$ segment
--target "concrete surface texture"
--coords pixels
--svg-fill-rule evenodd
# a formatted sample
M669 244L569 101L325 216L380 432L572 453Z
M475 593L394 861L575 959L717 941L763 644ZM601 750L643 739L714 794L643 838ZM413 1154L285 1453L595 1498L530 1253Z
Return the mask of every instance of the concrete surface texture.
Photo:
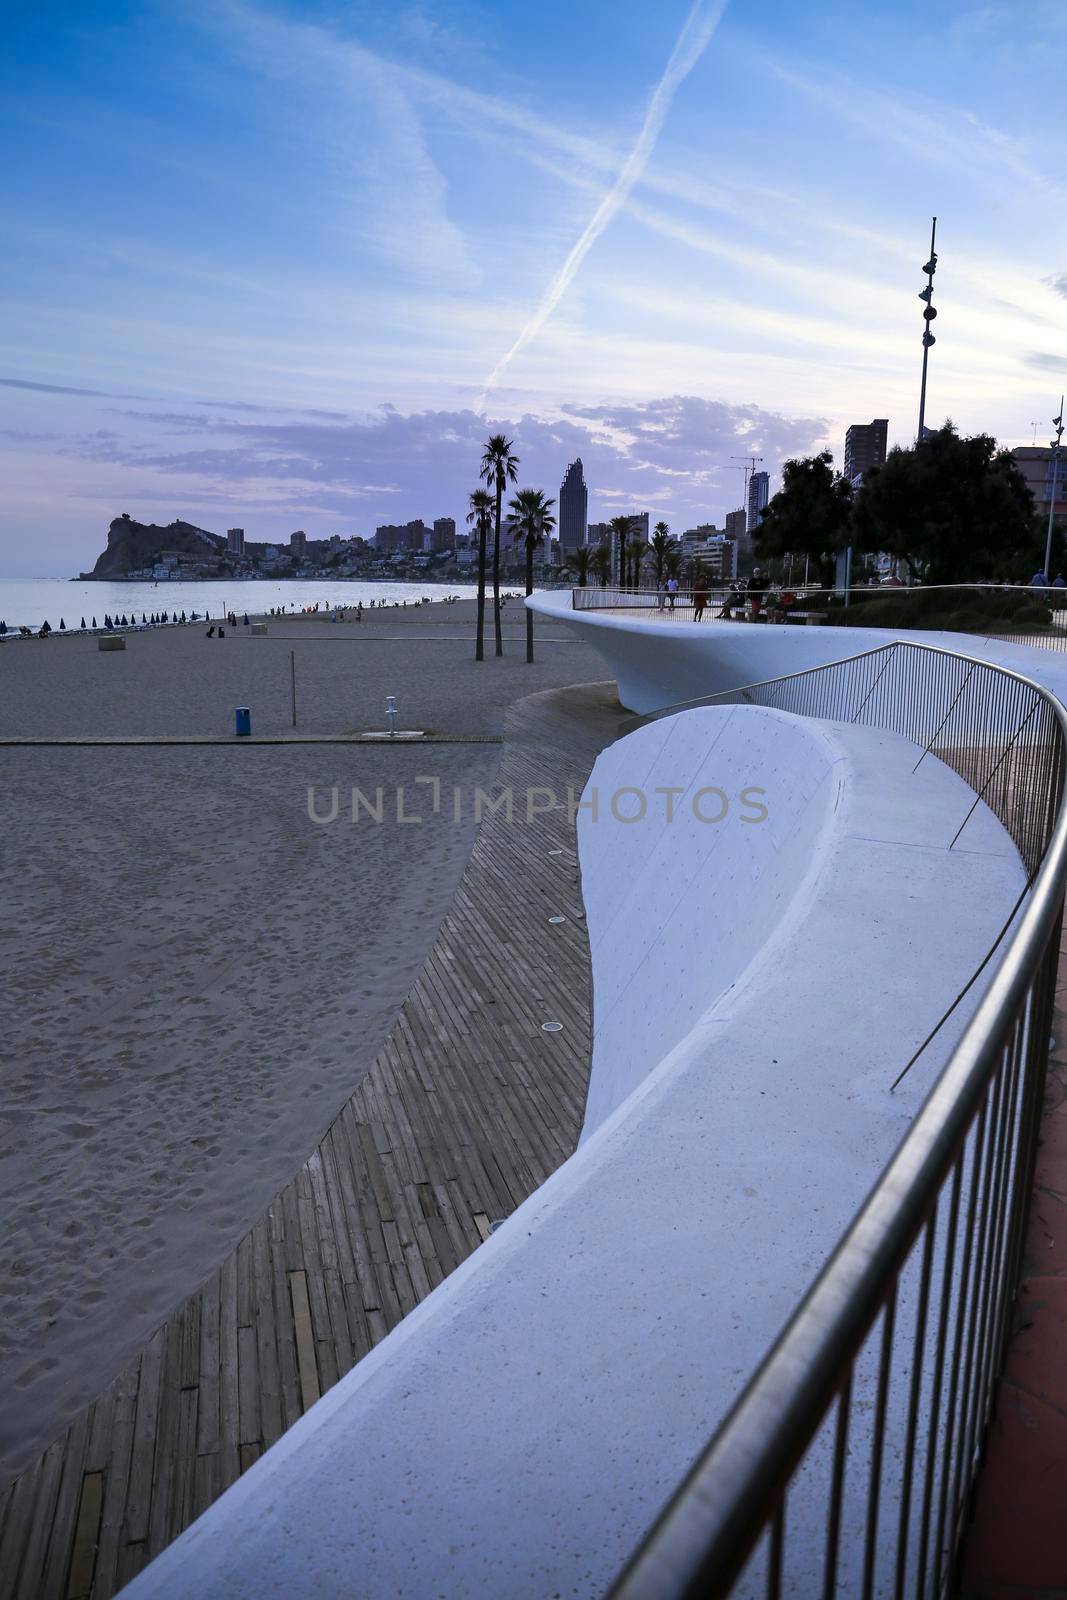
M809 627L710 621L698 623L680 616L669 624L654 615L635 616L606 611L572 611L570 592L558 591L532 597L528 604L542 619L559 621L600 652L617 682L622 705L637 713L646 713L691 700L828 664L901 639L940 647L1007 668L1035 680L1067 702L1067 653L970 634L825 626Z
M888 1088L903 1063L985 956L1024 881L1015 848L990 813L980 806L955 848L948 847L974 796L953 772L899 738L876 730L799 724L779 713L747 707L695 711L627 738L601 754L585 792L660 786L681 789L672 824L657 810L635 824L606 807L582 815L581 853L594 973L596 1039L587 1136L576 1154L128 1589L131 1600L210 1594L253 1597L357 1592L365 1596L594 1596L604 1591L788 1317L912 1118L984 990L979 982L895 1095ZM698 789L736 785L765 786L766 821L748 822L740 806L712 824L692 814ZM795 1543L794 1593L825 1532L815 1519ZM861 1552L850 1528L846 1503L844 1593ZM803 1487L792 1526L803 1526Z

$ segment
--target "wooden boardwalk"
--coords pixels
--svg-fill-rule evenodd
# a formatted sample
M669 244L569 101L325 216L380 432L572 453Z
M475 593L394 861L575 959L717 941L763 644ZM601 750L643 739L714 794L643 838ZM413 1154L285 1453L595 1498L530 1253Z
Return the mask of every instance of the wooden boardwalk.
M0 1497L0 1594L7 1600L107 1600L173 1539L467 1255L573 1151L583 1115L590 1055L589 962L567 790L580 792L598 751L615 737L618 709L613 683L533 695L511 709L498 784L514 795L513 820L503 810L484 819L467 870L433 949L382 1050L310 1159L226 1260L171 1316L109 1386ZM561 806L527 821L527 789L554 789ZM545 1021L562 1022L562 1031L543 1032Z

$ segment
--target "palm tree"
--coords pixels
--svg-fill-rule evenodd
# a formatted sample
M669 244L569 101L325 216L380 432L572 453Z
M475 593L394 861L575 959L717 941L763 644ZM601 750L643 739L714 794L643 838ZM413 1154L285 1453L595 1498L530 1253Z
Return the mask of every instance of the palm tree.
M611 556L610 547L605 543L600 543L591 553L589 559L589 568L599 580L600 587L606 587L610 575L611 563Z
M526 596L533 593L533 566L535 549L550 535L557 521L551 512L555 499L547 498L541 490L525 489L518 492L511 502L508 514L508 522L514 541L524 541L526 556ZM533 664L533 612L526 606L526 662Z
M655 578L657 590L663 583L666 571L666 560L668 553L675 547L675 542L671 539L668 525L661 521L655 525L650 545L655 561Z
M641 566L648 553L649 548L646 541L638 537L631 541L629 547L629 570L632 588L637 591L640 587L641 577Z
M470 509L466 518L468 525L476 522L478 533L478 575L476 641L475 661L484 660L484 625L487 545L488 532L493 509L493 498L487 491L479 489L472 492L469 497Z
M613 517L609 524L610 533L617 538L619 553L619 587L625 590L627 577L627 548L633 529L633 517L626 515Z
M502 501L507 482L516 480L519 458L513 454L513 443L502 433L491 436L484 447L480 475L489 487L495 490L495 517L493 555L493 589L496 656L503 655L500 598L500 556Z
M570 555L569 562L578 577L578 587L586 587L591 566L593 551L587 546L579 546Z

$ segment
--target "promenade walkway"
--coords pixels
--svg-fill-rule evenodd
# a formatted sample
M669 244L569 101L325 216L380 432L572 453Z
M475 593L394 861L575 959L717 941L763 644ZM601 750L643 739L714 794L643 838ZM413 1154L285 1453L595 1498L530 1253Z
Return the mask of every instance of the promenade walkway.
M1019 1297L976 1490L972 1523L965 1541L961 1595L964 1600L1067 1600L1067 1280L1067 955L1061 955L1054 1005L1053 1034Z
M107 1600L168 1544L463 1259L574 1151L583 1116L590 1057L589 961L567 789L580 792L599 750L616 736L618 704L613 683L539 693L517 703L508 714L499 786L513 793L513 820L502 809L485 817L458 893L382 1051L305 1165L226 1260L159 1328L142 1351L21 1476L0 1492L0 1594L11 1600ZM560 806L526 820L529 789L554 791Z

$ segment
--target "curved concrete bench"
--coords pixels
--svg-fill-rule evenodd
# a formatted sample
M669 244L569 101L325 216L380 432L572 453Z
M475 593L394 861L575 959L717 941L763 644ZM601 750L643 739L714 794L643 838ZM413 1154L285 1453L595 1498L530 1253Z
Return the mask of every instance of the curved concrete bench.
M359 1595L478 1597L600 1596L752 1371L868 1191L984 990L978 983L895 1096L888 1085L991 946L1025 880L1013 844L981 805L953 850L948 846L975 797L951 770L898 737L877 730L816 724L758 708L696 710L643 729L600 754L587 789L579 836L594 970L596 1043L586 1129L579 1151L129 1587L130 1597ZM702 822L692 804L701 789L733 790L762 788L766 820L747 820L743 801L716 822ZM672 823L652 809L632 823L618 790L678 789Z

